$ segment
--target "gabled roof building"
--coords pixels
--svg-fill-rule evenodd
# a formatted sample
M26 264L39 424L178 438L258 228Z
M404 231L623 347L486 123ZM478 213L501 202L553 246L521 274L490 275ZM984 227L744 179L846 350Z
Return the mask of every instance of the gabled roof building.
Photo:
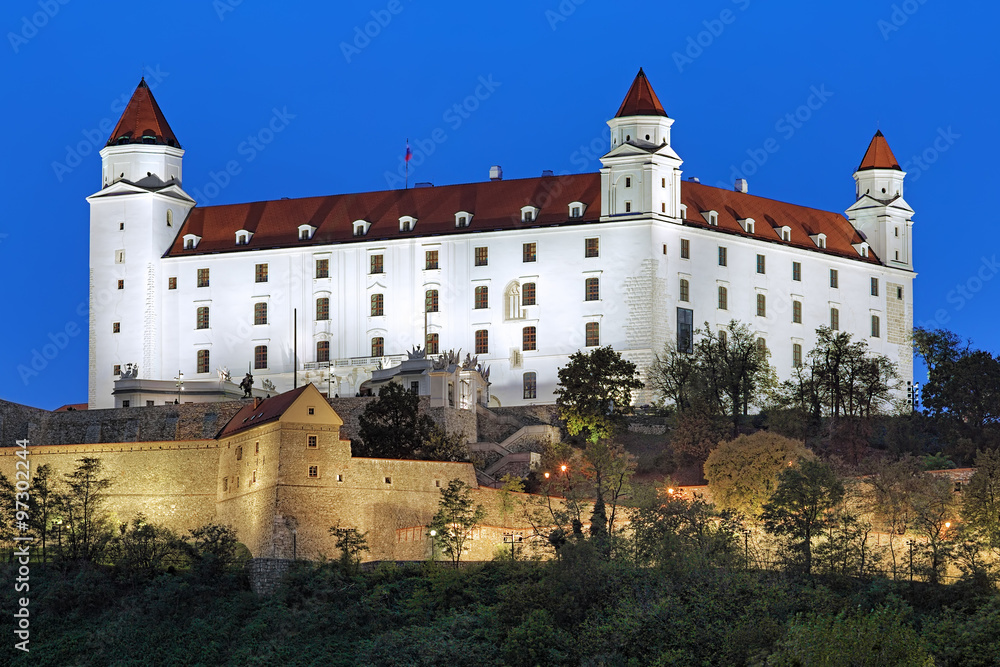
M281 392L308 381L330 394L355 395L376 371L398 364L415 343L432 356L453 348L474 355L490 370L488 400L494 405L553 402L558 370L573 352L610 344L645 371L667 343L688 349L696 326L724 327L733 318L750 324L783 379L806 357L820 325L847 331L897 362L903 380L912 380L912 210L903 198L904 175L881 132L877 132L854 175L857 192L846 216L749 194L745 180L726 190L682 178L682 160L670 143L673 123L641 69L609 125L612 142L598 173L502 180L498 169L491 180L462 184L200 207L182 188L182 148L145 83L141 82L102 153L102 189L91 196L90 407L115 406L115 381L127 366L132 380L167 381L181 372L188 381L210 380L222 369L252 367L254 378ZM648 390L637 399L646 403L655 397Z

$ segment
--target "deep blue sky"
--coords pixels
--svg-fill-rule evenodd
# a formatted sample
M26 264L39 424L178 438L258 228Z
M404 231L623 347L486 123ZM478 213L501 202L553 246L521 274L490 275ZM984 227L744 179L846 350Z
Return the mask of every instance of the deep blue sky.
M711 184L730 183L737 168L772 137L781 148L744 174L754 194L842 212L854 201L852 174L878 126L908 173L905 197L915 210L916 323L934 320L996 354L1000 341L994 326L1000 279L979 282L977 274L991 277L1000 228L991 211L998 171L996 122L998 54L994 32L1000 10L992 3L868 0L810 3L717 0L699 3L588 0L515 3L422 2L411 0L341 3L267 3L257 0L86 3L81 0L9 0L0 7L3 157L0 173L6 211L0 220L0 259L6 311L0 360L0 398L47 408L87 400L88 196L100 187L100 162L96 147L76 166L66 147L104 145L101 123L114 122L144 69L155 96L185 150L184 188L216 203L385 189L409 138L416 152L411 180L445 184L487 179L490 164L502 164L506 178L599 169L580 149L592 143L596 149L640 65L675 123L672 138L686 174ZM295 116L253 160L241 144L268 124L275 110ZM27 367L51 337L66 346L37 374L23 379L18 365ZM779 121L808 102L814 88L828 98L797 128ZM233 159L241 172L217 192L204 186ZM448 111L478 91L483 100L468 100L467 118ZM383 21L374 38L355 39L377 17ZM932 164L912 162L925 151ZM421 140L434 151L421 156Z

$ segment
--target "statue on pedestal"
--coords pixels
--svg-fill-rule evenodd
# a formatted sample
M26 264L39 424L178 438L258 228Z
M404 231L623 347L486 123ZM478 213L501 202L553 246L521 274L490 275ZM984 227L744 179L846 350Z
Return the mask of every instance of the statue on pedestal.
M252 375L249 371L241 382L239 386L244 392L244 398L252 398L252 389L254 380Z

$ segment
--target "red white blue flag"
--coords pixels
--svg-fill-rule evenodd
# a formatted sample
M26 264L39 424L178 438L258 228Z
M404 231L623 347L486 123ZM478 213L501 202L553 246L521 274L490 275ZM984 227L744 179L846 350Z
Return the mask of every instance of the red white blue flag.
M405 161L408 162L411 160L412 156L412 151L408 143L407 144L405 156Z

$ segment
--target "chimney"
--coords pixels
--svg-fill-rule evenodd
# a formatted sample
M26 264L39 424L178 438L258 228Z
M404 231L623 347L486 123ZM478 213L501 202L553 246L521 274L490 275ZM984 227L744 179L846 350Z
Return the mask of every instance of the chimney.
M698 183L700 183L700 179L697 177L695 176L691 176L687 179L691 182Z
M542 173L542 177L550 177L554 175L554 174L553 170L543 170Z
M253 408L255 409L260 406L261 401L262 400L258 397L254 397L253 400Z
M500 165L495 165L490 168L489 176L491 181L501 181L503 176L502 173L502 169Z
M736 180L734 186L734 190L745 194L748 193L748 183L746 179L741 178Z

